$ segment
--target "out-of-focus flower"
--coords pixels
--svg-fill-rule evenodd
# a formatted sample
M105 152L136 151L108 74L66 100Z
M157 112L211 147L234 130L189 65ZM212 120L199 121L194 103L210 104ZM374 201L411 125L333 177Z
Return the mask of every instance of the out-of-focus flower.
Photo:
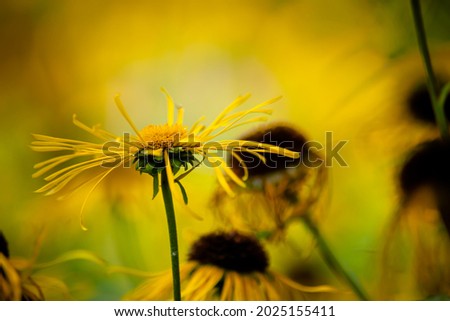
M400 176L400 182L406 203L413 199L420 190L427 187L431 192L440 215L449 235L450 235L450 201L448 196L450 195L450 142L438 139L433 141L425 142L418 147L403 166Z
M37 275L36 272L49 267L72 260L77 259L88 260L103 265L103 261L94 255L86 251L81 250L68 252L50 262L44 263L38 263L36 262L41 240L39 240L36 246L32 257L29 259L18 257L10 257L8 242L0 230L0 300L12 300L33 301L46 299L44 293L48 291L52 292L57 292L61 299L66 299L70 298L69 291L65 283L58 279L53 277L42 275Z
M120 137L104 130L97 126L89 127L82 123L74 116L73 120L75 125L100 139L100 143L94 143L34 134L36 141L32 142L32 149L41 152L63 152L65 153L35 165L37 172L32 176L37 177L51 173L44 178L48 183L36 191L49 195L54 194L66 188L70 184L75 185L68 193L73 192L90 183L94 184L91 191L111 172L120 167L130 167L131 163L136 163L136 169L142 173L149 173L154 178L154 197L158 193L161 174L165 169L170 187L173 193L175 183L178 183L184 196L185 192L179 181L204 161L214 168L219 182L228 194L234 194L229 183L231 181L244 188L246 176L242 178L229 168L218 151L228 151L242 163L237 153L245 152L265 160L263 154L279 154L294 159L299 157L298 153L269 144L243 140L229 140L213 141L216 137L239 126L265 120L264 114L270 114L271 110L264 107L278 100L278 98L268 100L244 111L235 111L237 107L244 103L250 96L246 95L238 98L222 111L210 125L204 126L201 118L188 130L183 123L184 108L177 107L177 120L174 119L175 104L172 99L165 91L167 99L167 123L162 125L149 125L139 131L129 116L118 96L114 99L118 108L133 130L135 135L126 134ZM89 179L74 183L81 174L93 170L101 170ZM175 176L182 167L186 169L184 173ZM58 170L54 169L62 165L66 165ZM201 161L195 157L202 157Z
M427 78L420 57L414 48L414 54L410 54L399 57L389 63L390 72L380 75L380 82L384 84L383 91L388 94L378 102L379 108L371 108L372 115L368 115L369 122L364 122L364 129L359 136L363 138L362 143L364 149L369 143L371 147L370 155L378 157L378 153L384 158L398 159L421 142L439 137L439 132L437 128L430 96L427 87ZM433 68L438 79L438 88L441 89L450 79L450 65L448 58L450 51L447 45L432 51ZM450 100L446 99L445 107L446 115L450 118Z
M431 98L429 94L429 91L425 83L416 84L416 88L414 88L407 99L407 104L408 112L416 119L425 123L434 124L435 126L436 122L435 115L433 110ZM444 109L447 120L449 120L450 116L450 100L446 99ZM440 79L438 84L437 84L439 92L441 91L445 83Z
M400 173L400 184L403 196L401 208L391 224L385 251L383 271L386 279L383 283L383 295L395 296L396 294L409 293L411 297L399 299L421 299L450 298L450 224L450 206L448 198L450 191L450 143L439 139L421 144L414 150L404 164Z
M306 286L299 284L280 274L269 269L269 259L263 247L255 238L234 232L218 232L204 235L195 242L191 248L187 262L183 263L180 270L182 286L182 300L289 300L305 298L308 293L330 292L335 290L328 286ZM171 272L167 271L158 275L150 276L145 282L124 297L128 300L169 300L172 296L172 287Z
M24 265L22 265L10 258L8 244L2 232L0 232L0 300L22 300L26 301L33 300L44 300L44 296L42 291L38 284L36 283L26 271L30 266L32 262L23 261Z
M302 154L300 159L292 159L279 155L265 155L266 163L262 161L254 155L244 152L237 154L245 167L231 159L233 171L238 175L243 171L248 178L246 189L240 188L235 198L230 198L221 190L217 190L213 196L213 207L222 221L227 225L237 230L255 233L265 236L277 238L285 232L285 228L291 221L314 212L314 207L326 183L326 171L323 159L311 148L312 146L299 131L286 124L273 124L256 130L243 137L242 139L271 144L296 151Z

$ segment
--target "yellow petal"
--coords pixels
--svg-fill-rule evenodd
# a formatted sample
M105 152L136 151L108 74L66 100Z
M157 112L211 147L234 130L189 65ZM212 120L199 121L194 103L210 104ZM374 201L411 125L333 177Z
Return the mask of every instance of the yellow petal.
M135 132L139 138L144 144L145 142L136 126L127 112L123 104L120 99L120 95L116 95L114 99L116 104L116 105L124 118L125 118L128 123Z
M170 126L172 126L174 122L174 110L175 106L174 102L172 98L164 88L161 88L161 91L165 94L167 101L167 124Z
M178 109L177 114L177 124L179 125L183 125L184 113L184 109L185 108L181 107L176 108Z
M222 172L219 167L215 167L214 169L216 173L216 176L220 185L222 186L227 193L229 195L234 198L235 194L231 189Z

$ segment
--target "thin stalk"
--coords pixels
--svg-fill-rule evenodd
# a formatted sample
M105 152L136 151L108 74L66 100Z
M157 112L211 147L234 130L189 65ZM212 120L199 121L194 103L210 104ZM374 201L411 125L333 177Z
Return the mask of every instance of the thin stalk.
M165 207L168 226L169 235L170 243L170 248L172 271L174 301L181 301L181 289L180 280L179 259L179 255L177 233L175 213L174 208L172 194L169 185L166 171L164 170L161 174L161 186L164 203Z
M423 20L421 11L420 0L411 0L411 6L419 49L427 75L427 85L431 100L433 109L438 127L442 138L449 139L448 125L444 108L444 104L440 102L439 98L440 94L436 78L433 69L429 52Z
M345 280L353 291L358 297L360 300L367 301L368 298L361 286L357 281L352 278L339 262L335 256L325 240L317 227L307 216L303 216L303 221L308 229L314 236L321 254L326 263L333 272L341 278Z

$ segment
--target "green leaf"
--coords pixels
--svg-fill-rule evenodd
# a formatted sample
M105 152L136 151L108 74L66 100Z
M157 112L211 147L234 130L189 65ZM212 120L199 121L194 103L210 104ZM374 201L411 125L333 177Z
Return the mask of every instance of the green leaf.
M145 165L145 172L150 173L151 173L154 167L153 168L152 164L148 163Z
M184 203L187 205L188 205L188 197L185 189L182 185L180 181L176 180L175 182L179 185L183 198Z
M177 159L175 159L175 158L171 160L172 162L173 167L180 168L182 165L183 167L183 162L181 160Z

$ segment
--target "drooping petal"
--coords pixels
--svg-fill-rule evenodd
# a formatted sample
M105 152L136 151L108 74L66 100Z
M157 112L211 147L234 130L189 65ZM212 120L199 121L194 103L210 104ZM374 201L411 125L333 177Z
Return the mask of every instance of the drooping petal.
M82 206L80 210L80 225L83 230L87 230L87 229L83 221L83 214L84 208L86 204L89 197L96 188L105 177L111 173L115 168L111 168L111 169L107 171L103 174L100 177L89 191L84 200Z
M229 184L225 178L220 168L219 167L215 167L214 169L219 183L226 192L226 193L232 197L236 196L235 195L235 194L231 189L230 185Z
M326 285L310 286L306 286L298 283L276 272L272 272L272 273L276 279L277 279L282 283L289 287L305 293L317 293L336 292L336 288Z
M18 273L10 263L8 259L0 252L0 268L3 273L0 276L0 287L1 285L0 299L5 300L20 300L22 291L21 290L21 281L20 277Z

